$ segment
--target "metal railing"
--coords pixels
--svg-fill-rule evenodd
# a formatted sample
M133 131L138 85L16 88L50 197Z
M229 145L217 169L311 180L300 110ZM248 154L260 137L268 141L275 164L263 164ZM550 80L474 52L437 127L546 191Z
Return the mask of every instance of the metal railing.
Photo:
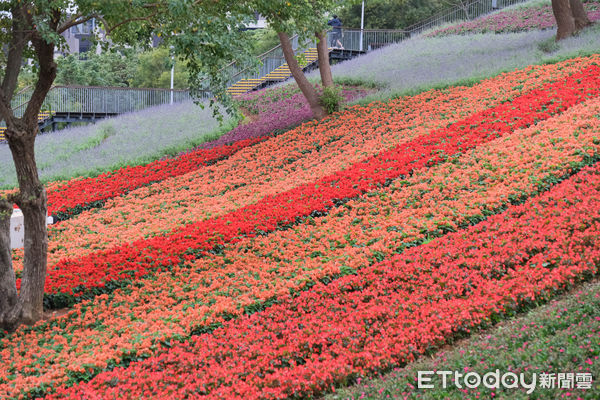
M405 30L380 30L366 29L342 28L342 36L340 40L344 49L353 51L364 52L376 49L383 46L400 42L408 38L409 36ZM336 35L331 31L330 31L327 38L329 46L334 47L338 44L335 42Z
M260 65L258 69L250 67L241 67L235 62L228 65L225 70L226 75L230 77L226 86L231 86L244 79L258 79L266 75L285 64L285 60L281 46L279 45L257 57ZM310 43L299 44L299 39L298 35L294 35L290 39L293 48L295 52L302 51L310 47Z
M525 2L529 0L474 0L476 1L466 2L461 6L457 6L450 9L443 10L424 20L410 26L405 29L410 36L415 36L427 30L447 24L473 19L496 10L504 8L513 5Z
M388 44L397 43L407 38L406 32L402 30L377 30L343 29L343 34L340 41L344 49L357 52L364 51L368 51ZM234 62L227 67L229 74L228 86L231 86L240 81L246 79L260 79L281 66L286 63L280 44L267 52L259 56L260 67L258 69L254 68L238 68ZM316 38L300 43L297 34L291 38L292 46L296 54L303 52L308 49L316 47ZM333 47L337 46L336 36L331 30L327 34L327 43Z
M55 86L49 92L41 109L53 112L120 114L139 110L153 106L170 103L171 90L167 89L138 89L114 87L90 87L68 86ZM191 99L188 90L173 90L173 97L175 103Z
M28 102L33 92L33 86L30 85L22 89L13 95L13 97L11 101L11 107L14 109Z
M192 99L188 90L152 89L144 89L113 87L60 86L53 86L48 93L41 109L53 113L71 113L120 114L139 110L158 105L169 104L171 100L171 92L173 92L173 102L180 102ZM31 95L31 90L21 90L13 99L13 109L15 117L22 117L24 113ZM209 95L206 93L202 93L202 98ZM4 120L0 125L4 127Z

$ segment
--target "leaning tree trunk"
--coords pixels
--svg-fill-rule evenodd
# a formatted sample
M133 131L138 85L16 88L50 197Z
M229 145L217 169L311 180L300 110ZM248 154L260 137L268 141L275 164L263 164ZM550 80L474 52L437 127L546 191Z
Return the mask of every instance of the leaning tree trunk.
M587 14L581 0L569 0L570 8L574 19L575 25L575 30L580 30L592 24L592 23Z
M315 89L306 78L301 67L295 57L291 42L288 35L284 32L278 32L278 34L285 59L292 74L301 91L307 100L315 118L320 119L327 115L324 109L319 102L319 97Z
M316 32L315 35L317 38L317 44L318 64L322 83L323 87L333 87L334 83L333 81L329 59L329 52L327 44L326 31Z
M576 28L575 21L570 4L570 0L552 0L552 9L557 23L557 27L556 42L572 35L576 32Z

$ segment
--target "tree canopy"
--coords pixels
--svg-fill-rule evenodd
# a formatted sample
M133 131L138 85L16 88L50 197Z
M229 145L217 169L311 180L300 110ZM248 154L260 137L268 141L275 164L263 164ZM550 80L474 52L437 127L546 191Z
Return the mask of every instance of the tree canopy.
M399 1L387 0L369 0L365 2L365 15L364 22L365 24L364 29L402 29L429 17L443 8L448 6L440 0L403 0ZM360 28L361 18L361 1L354 1L356 2L346 4L340 9L339 14L344 26L354 28Z

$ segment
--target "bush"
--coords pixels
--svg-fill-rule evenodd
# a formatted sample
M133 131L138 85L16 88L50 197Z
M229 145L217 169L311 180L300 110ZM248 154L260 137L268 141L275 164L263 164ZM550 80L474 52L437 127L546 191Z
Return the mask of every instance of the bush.
M344 100L340 86L333 86L331 87L325 87L320 97L320 103L325 109L328 114L335 112L340 110L340 107Z

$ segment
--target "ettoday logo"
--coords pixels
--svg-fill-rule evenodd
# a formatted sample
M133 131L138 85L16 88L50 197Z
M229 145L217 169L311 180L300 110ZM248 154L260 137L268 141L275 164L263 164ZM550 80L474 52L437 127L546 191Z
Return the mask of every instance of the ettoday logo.
M417 376L417 387L420 389L434 389L436 386L433 379L437 378L441 379L441 387L446 388L452 384L459 389L474 389L483 386L489 389L515 389L524 388L527 394L531 394L536 388L559 389L591 389L592 381L592 375L588 373L534 373L530 374L509 372L502 372L497 369L482 375L473 371L464 373L459 371L418 371Z

